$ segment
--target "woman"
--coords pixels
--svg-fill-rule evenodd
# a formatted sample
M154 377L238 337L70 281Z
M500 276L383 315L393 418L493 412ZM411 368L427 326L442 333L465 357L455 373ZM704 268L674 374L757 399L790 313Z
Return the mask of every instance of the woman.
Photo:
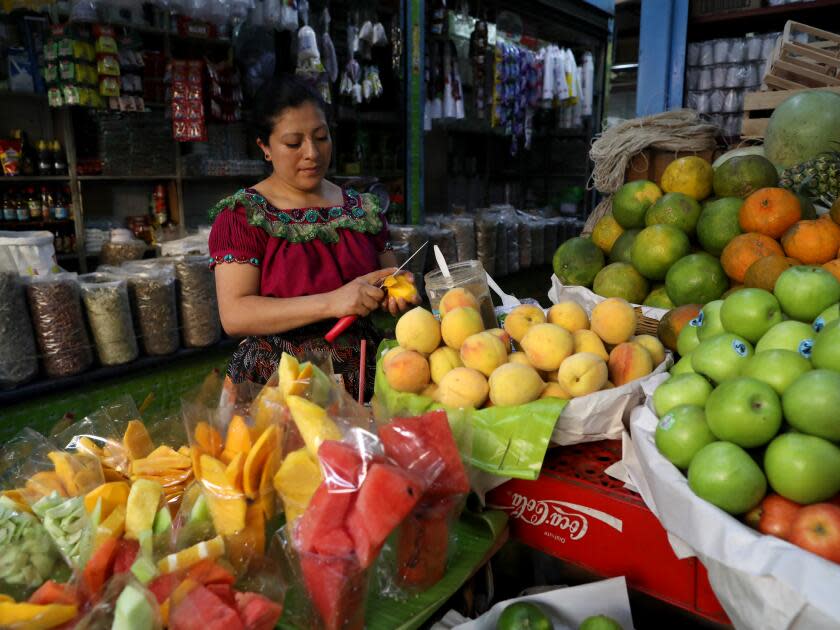
M266 179L219 202L211 212L212 228L209 241L222 325L230 336L245 337L228 364L228 375L233 382L265 383L276 369L282 351L297 355L310 351L329 351L335 372L343 376L346 389L355 395L358 387L359 349L362 338L375 343L370 324L364 318L380 306L395 315L407 308L405 300L389 298L379 287L383 279L395 272L396 260L388 242L388 229L376 196L344 190L324 178L331 161L332 143L324 104L315 91L299 79L290 76L270 85L263 92L255 114L257 143L274 170ZM361 318L331 346L323 338L338 317L355 314ZM373 385L373 369L369 364L368 385ZM374 345L367 356L374 356Z

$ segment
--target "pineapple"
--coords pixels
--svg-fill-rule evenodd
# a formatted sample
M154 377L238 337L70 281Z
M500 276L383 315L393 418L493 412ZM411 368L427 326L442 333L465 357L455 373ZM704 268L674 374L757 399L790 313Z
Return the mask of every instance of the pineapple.
M831 205L831 201L840 197L840 152L834 151L821 154L808 161L784 170L780 178L780 186L797 191L815 200Z

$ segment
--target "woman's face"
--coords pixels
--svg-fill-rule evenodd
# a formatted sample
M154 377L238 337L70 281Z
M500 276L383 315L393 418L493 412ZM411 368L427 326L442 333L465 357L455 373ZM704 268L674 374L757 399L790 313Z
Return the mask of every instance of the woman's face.
M261 149L270 156L274 172L284 182L301 191L312 191L317 187L325 176L331 162L332 143L329 128L324 114L318 106L313 103L304 103L299 106L285 109L276 120L267 146L260 140L256 141Z

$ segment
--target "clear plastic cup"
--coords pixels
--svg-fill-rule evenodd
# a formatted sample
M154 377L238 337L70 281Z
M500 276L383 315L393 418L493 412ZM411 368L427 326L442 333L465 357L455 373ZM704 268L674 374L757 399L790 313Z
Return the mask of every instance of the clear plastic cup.
M438 316L440 301L447 292L454 288L462 288L468 291L476 298L485 328L489 329L498 327L484 269L479 261L474 260L449 265L450 278L446 278L440 270L435 270L428 273L424 277L426 294L429 299L433 313Z
M727 39L714 40L713 49L713 58L715 64L719 64L726 63L729 57L729 53L731 40Z

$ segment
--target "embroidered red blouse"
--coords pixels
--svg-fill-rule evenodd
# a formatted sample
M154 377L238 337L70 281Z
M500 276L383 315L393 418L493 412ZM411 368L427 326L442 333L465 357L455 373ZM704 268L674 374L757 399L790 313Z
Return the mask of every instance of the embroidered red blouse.
M212 228L209 239L210 264L235 263L250 264L260 268L260 295L283 298L317 294L332 291L360 276L380 268L378 255L386 249L388 228L376 196L345 190L343 207L278 210L254 189L244 189L221 201L211 211Z

